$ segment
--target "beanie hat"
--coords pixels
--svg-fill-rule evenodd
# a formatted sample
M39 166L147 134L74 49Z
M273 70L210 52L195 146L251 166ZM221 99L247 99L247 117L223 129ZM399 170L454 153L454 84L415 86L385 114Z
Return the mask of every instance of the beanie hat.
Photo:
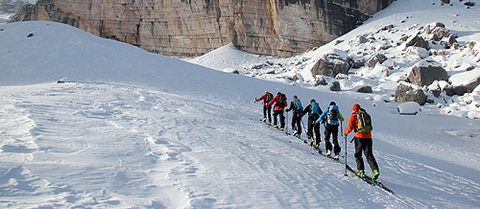
M329 103L331 104L329 105L335 105L337 104L333 101Z
M352 108L353 113L354 112L358 110L359 108L360 110L360 105L358 104L354 104Z

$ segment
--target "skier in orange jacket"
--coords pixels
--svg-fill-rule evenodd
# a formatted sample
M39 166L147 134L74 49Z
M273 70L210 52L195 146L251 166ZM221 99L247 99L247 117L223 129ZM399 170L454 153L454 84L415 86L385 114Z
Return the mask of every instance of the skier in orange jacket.
M369 115L368 118L370 125L369 129L361 128L359 123L361 123L364 112L366 115L366 111L358 104L354 104L352 108L352 113L349 118L348 123L348 127L344 131L345 136L352 131L356 131L353 139L355 143L355 152L354 156L356 160L357 166L357 176L363 177L365 176L364 167L364 162L362 156L362 151L366 157L372 171L372 179L376 180L379 175L379 170L378 165L375 158L373 154L373 143L371 129L372 129Z

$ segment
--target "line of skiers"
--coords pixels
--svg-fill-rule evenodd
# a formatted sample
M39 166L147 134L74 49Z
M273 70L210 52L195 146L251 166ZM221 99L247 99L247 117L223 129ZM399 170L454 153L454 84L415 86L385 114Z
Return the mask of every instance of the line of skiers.
M330 102L329 106L322 111L315 99L311 99L309 105L303 108L301 101L297 96L293 96L289 109L286 109L288 105L286 95L280 92L274 97L272 93L266 91L259 99L255 98L255 102L263 101L263 121L271 126L272 122L271 110L273 105L273 127L284 130L285 126L285 120L284 111L289 112L293 110L291 126L293 131L293 135L300 138L302 131L302 117L308 113L308 124L306 133L311 145L318 149L321 141L320 128L320 123L325 126L324 136L326 155L338 160L341 148L338 142L338 135L339 127L345 119L334 101ZM355 142L355 152L354 156L357 164L357 175L361 177L365 176L365 168L362 153L364 154L372 170L372 177L375 181L379 175L379 168L372 151L373 144L371 131L373 130L370 116L365 109L361 108L359 104L355 104L352 108L352 113L349 117L348 122L348 127L342 132L346 136L353 131L355 132L354 138L351 140ZM332 138L333 146L329 139Z

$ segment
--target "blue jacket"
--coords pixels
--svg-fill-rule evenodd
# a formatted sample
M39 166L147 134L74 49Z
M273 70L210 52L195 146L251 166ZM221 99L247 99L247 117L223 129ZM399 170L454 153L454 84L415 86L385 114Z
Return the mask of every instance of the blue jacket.
M343 121L345 120L338 108L338 106L334 105L330 105L332 106L327 107L320 116L320 118L314 123L319 123L323 121L327 120L327 124L334 125L338 125L339 123L339 121L337 120ZM338 111L338 119L336 120L332 120L328 119L328 114L330 110L331 109L337 109Z

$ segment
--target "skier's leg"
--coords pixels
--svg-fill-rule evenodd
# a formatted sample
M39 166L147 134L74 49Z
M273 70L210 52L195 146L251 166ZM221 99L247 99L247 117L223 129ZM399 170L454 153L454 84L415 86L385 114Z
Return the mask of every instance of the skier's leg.
M354 156L356 160L357 166L357 170L359 171L363 171L364 169L364 164L362 156L363 147L362 149L362 143L359 138L355 137L354 136L355 148L355 152Z
M369 164L372 170L379 170L378 165L375 158L373 154L373 142L371 138L369 139L364 139L365 143L365 154L367 161Z
M338 125L334 125L336 126L332 126L331 129L332 138L334 149L333 147L334 151L335 155L337 155L341 152L341 148L338 141Z
M285 117L283 111L279 111L280 120L281 128L284 128L285 126Z
M328 125L325 126L324 138L325 144L325 148L327 152L332 150L332 145L330 141L330 137L331 133L330 126Z
M272 106L267 106L268 118L270 125L272 121L272 115L271 117L272 113L271 115Z
M277 116L279 113L279 111L274 111L273 116L273 125L277 125Z

